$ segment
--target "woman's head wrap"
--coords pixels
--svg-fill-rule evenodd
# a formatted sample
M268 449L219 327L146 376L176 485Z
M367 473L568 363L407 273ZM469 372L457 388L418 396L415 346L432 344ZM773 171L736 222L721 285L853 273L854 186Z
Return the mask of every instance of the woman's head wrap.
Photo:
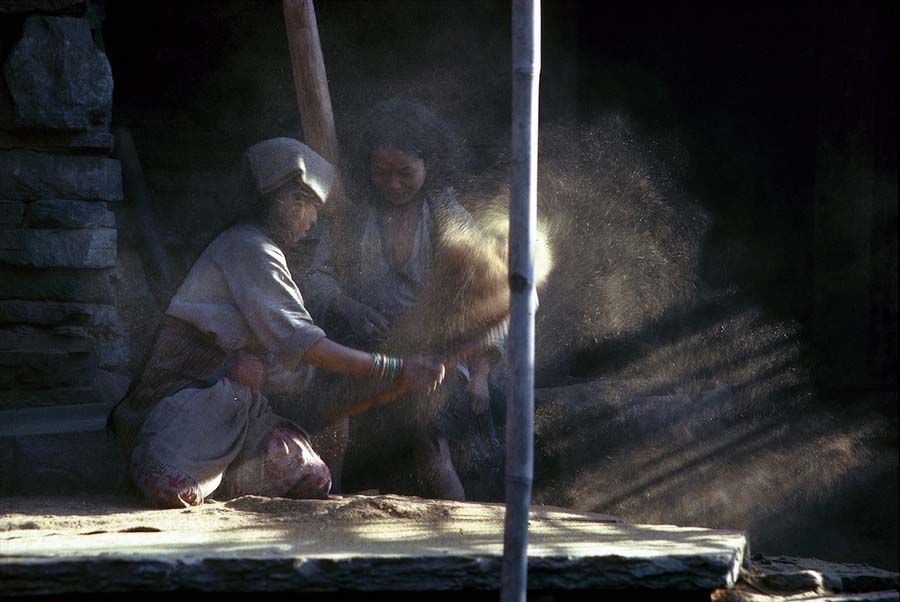
M262 141L250 147L245 154L255 181L257 191L261 195L269 194L287 183L297 179L311 189L321 202L325 202L336 179L336 171L333 166L303 143L291 138L280 137Z

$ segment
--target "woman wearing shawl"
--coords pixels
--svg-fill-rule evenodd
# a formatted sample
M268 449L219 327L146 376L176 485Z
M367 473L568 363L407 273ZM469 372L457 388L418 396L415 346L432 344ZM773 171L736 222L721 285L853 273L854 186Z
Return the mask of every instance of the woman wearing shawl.
M215 492L217 499L249 494L303 498L327 496L332 483L329 469L313 449L303 428L272 411L261 391L265 361L275 360L283 369L294 370L304 364L343 374L431 390L443 380L444 366L427 358L377 356L335 343L313 322L286 264L285 250L307 235L336 178L333 167L300 142L287 138L275 138L255 144L245 154L245 164L255 189L255 202L248 206L247 217L218 235L202 252L168 306L148 362L132 389L110 414L109 427L116 434L127 463L129 478L144 496L159 506L174 507L198 504Z

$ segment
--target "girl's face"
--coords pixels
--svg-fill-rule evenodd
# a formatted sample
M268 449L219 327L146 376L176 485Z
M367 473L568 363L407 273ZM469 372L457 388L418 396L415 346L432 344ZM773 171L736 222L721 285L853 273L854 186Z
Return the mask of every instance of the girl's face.
M416 156L393 147L380 146L373 151L370 158L370 166L372 181L376 189L386 201L395 206L405 205L415 198L422 188L427 173L423 160Z

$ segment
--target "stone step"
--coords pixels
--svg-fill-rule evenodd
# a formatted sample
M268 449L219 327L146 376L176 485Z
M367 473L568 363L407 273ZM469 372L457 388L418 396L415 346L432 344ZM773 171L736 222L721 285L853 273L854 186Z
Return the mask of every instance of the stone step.
M111 493L115 491L122 473L122 463L115 442L109 439L105 431L105 421L111 405L105 403L86 403L4 411L0 412L0 495L56 495L86 493Z
M714 592L711 602L896 602L899 598L900 575L896 572L856 563L835 563L812 558L802 558L754 554L743 568L740 580L735 588Z
M322 500L294 500L246 496L224 503L209 503L186 509L150 510L110 498L8 498L0 501L1 580L8 595L28 595L141 591L203 591L289 592L302 595L319 592L423 592L460 591L496 593L500 585L503 551L504 505L451 502L391 495L368 496L354 495ZM748 544L742 532L676 526L628 524L608 516L540 506L532 507L529 524L529 589L536 591L612 590L658 592L656 599L675 599L670 594L700 591L708 601L711 590L735 586Z

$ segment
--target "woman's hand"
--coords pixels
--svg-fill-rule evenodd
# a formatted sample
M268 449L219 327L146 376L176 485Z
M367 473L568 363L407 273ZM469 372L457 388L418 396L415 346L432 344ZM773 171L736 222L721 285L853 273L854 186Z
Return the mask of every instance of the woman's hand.
M433 392L443 381L446 374L446 368L443 363L435 358L424 356L411 356L403 359L403 366L396 380L400 389L414 389L427 392Z
M387 337L390 325L386 318L380 313L368 305L357 301L340 293L333 301L335 309L340 316L346 321L354 335L364 344L369 344L382 341Z
M252 355L243 353L239 353L236 358L227 375L230 379L250 387L259 388L262 384L264 376L264 366L262 361L258 358Z

